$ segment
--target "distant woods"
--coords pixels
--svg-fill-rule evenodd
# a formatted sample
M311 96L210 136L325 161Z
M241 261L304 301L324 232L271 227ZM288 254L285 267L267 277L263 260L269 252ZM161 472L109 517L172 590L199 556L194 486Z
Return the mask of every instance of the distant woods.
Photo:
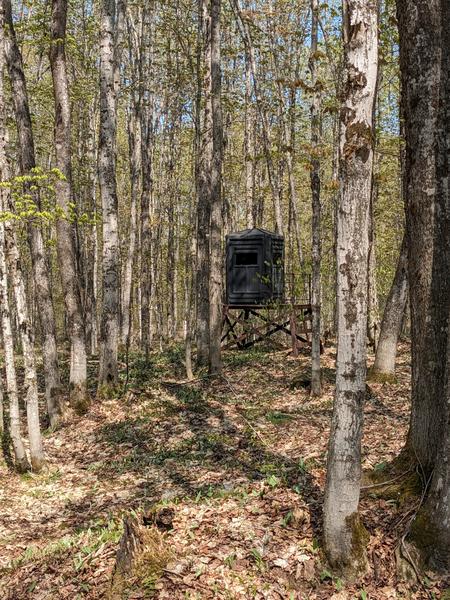
M365 530L358 516L361 470L362 405L365 400L368 346L376 355L368 377L383 382L394 376L398 337L412 333L412 423L403 455L426 473L430 493L421 513L423 528L439 528L440 551L422 553L439 568L450 545L442 489L449 489L448 371L449 237L448 227L449 11L446 0L380 0L329 2L282 0L96 1L36 0L32 5L0 0L0 211L0 293L3 405L17 470L41 469L45 460L40 433L39 392L45 395L46 424L58 428L70 407L82 415L92 403L123 391L120 367L133 352L147 357L167 344L184 343L186 376L220 375L225 233L259 226L285 235L286 300L312 303L311 394L321 395L320 349L323 338L338 339L336 392L325 503L325 550L336 570L356 573L366 569ZM24 442L20 413L25 399L29 442ZM95 366L95 394L88 394L88 365Z

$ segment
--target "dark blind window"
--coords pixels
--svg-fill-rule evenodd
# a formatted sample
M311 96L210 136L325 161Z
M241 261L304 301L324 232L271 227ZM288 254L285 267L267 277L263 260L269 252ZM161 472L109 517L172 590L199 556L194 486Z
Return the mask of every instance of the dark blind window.
M258 266L258 252L239 252L235 254L235 266Z

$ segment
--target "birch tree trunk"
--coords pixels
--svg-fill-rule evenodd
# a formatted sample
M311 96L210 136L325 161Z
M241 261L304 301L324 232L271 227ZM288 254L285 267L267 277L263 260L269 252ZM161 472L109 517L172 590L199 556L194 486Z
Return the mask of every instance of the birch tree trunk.
M34 282L41 326L43 359L47 407L51 425L56 426L63 412L63 405L57 355L55 323L50 287L49 276L42 234L38 226L28 223L27 228L28 241L30 248ZM36 167L33 136L27 89L24 72L21 53L17 43L13 21L10 0L2 0L4 21L6 25L5 32L5 55L8 72L11 83L15 117L18 135L19 161L21 175L28 175ZM33 200L40 207L40 199L36 192L32 192Z
M118 231L118 205L116 185L116 159L115 155L117 118L116 113L115 54L116 9L115 0L102 0L100 52L100 127L98 169L99 182L102 207L103 239L102 274L102 285L103 295L100 338L99 392L103 393L116 386L118 381L119 303L119 263L120 257Z
M39 472L44 464L44 457L40 430L38 397L37 378L32 330L28 314L26 295L16 237L10 222L5 222L5 229L6 255L8 269L11 279L13 292L16 303L19 329L21 339L24 363L24 382L28 432L30 448L31 467L34 472Z
M15 467L20 472L27 472L30 468L20 431L20 422L19 403L14 355L14 342L11 323L11 318L8 289L7 269L5 251L5 223L0 219L0 310L4 356L6 387L6 391L9 401L9 426L15 461ZM7 142L5 115L5 107L3 89L3 67L0 71L0 181L9 180L9 171L6 152ZM3 9L0 5L0 52L1 64L3 60L3 41L2 37L3 23ZM4 211L7 204L7 190L0 187L0 210Z
M321 208L320 189L321 185L320 174L320 162L318 157L320 129L320 91L317 79L318 24L319 10L318 0L311 0L311 7L312 20L311 27L311 52L310 61L311 83L313 90L311 109L311 140L312 152L311 171L312 215L312 268L311 291L312 320L311 371L311 396L321 396L321 369L320 362L321 342L320 337L321 329Z
M22 439L20 429L20 421L19 402L16 372L14 360L14 343L11 324L11 317L9 304L8 289L7 271L5 255L5 238L4 223L0 221L0 305L3 345L4 352L6 391L9 401L9 421L10 433L15 459L15 466L18 472L25 472L30 470L30 466Z
M221 33L220 22L221 0L211 0L211 96L212 118L212 149L210 201L211 210L210 233L210 276L209 285L210 307L210 336L209 373L218 374L222 371L221 348L222 318L222 287L223 267L222 238L222 168L223 142L223 132L221 98Z
M332 567L350 577L366 570L367 564L365 547L367 534L359 519L358 508L360 490L362 410L365 397L366 373L367 288L369 211L373 160L373 106L375 97L377 76L377 2L373 0L361 4L358 0L344 0L343 24L344 28L345 94L341 110L340 153L340 192L337 228L337 292L338 314L338 348L336 370L336 389L328 456L324 514L324 537L326 554Z
M70 379L70 400L76 410L83 412L87 405L87 365L84 321L76 258L75 230L71 221L70 211L74 200L72 186L71 135L71 123L69 94L65 52L65 46L67 15L67 0L52 0L52 41L50 51L50 61L52 73L55 104L55 144L56 164L63 177L56 181L56 200L62 214L58 216L56 223L58 259L71 342Z
M446 408L442 386L445 354L447 345L445 331L430 325L435 318L443 322L446 301L443 297L445 286L432 278L434 264L442 251L436 248L436 225L438 194L436 179L439 152L438 145L438 128L443 122L439 123L440 112L442 65L441 59L444 46L440 35L442 19L439 0L398 0L397 8L400 42L400 58L402 89L402 111L405 123L405 170L406 224L409 254L408 259L408 274L411 315L412 360L411 417L406 450L412 461L417 461L426 472L432 471L441 441Z
M405 234L402 244L394 278L386 303L380 330L380 334L374 364L371 370L371 378L376 378L392 377L395 372L395 364L397 352L397 345L402 325L403 317L408 295L407 260L408 254L407 239Z

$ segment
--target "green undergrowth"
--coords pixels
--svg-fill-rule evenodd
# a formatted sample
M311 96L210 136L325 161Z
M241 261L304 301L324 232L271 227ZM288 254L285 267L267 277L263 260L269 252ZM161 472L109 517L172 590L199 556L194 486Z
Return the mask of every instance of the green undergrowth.
M22 554L18 557L9 562L6 566L0 569L0 574L4 574L12 572L31 563L36 564L40 562L49 562L50 559L56 560L61 557L65 559L68 552L71 556L75 571L79 571L84 564L89 561L90 556L94 555L102 546L107 544L116 545L122 534L122 525L121 521L112 519L108 521L100 521L92 525L88 528L69 535L64 536L59 539L50 541L46 544L42 546L38 545L32 545L26 548Z

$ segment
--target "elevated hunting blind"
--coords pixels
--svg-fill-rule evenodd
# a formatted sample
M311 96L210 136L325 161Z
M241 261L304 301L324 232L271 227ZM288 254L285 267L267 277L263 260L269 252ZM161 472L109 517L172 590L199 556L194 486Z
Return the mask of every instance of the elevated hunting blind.
M226 235L226 303L231 306L254 305L263 305L275 301L283 301L284 293L284 240L283 236L258 228L254 228Z

